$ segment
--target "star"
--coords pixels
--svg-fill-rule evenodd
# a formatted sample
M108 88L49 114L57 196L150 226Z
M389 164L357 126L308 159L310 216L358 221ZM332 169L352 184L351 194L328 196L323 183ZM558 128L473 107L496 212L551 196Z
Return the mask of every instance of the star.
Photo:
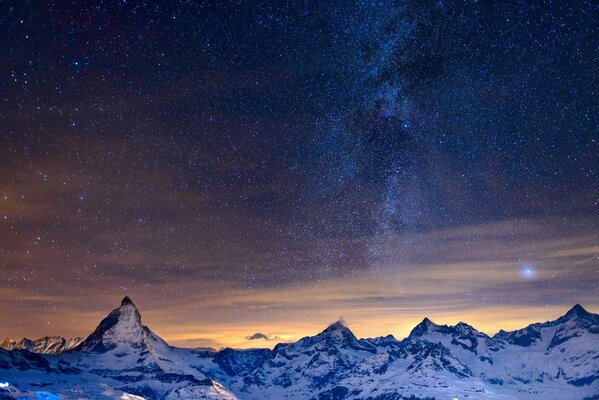
M533 265L529 264L526 265L521 268L521 275L526 279L531 279L535 277L537 273L535 268Z

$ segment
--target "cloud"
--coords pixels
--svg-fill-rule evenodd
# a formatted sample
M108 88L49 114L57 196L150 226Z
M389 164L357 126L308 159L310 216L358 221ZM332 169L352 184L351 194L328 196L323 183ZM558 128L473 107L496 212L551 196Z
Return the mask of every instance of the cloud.
M246 337L246 340L250 341L259 340L263 340L268 341L277 340L281 339L277 336L271 337L272 336L262 333L258 332Z

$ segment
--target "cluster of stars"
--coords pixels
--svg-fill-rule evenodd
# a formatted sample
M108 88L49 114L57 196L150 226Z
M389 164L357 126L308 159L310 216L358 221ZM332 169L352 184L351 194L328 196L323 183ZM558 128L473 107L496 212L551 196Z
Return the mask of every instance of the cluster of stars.
M18 293L48 298L93 292L102 297L133 288L143 291L162 286L177 293L178 284L206 281L256 291L392 270L412 272L431 264L475 262L483 245L494 255L515 245L510 235L528 240L518 229L534 220L552 229L533 229L536 241L555 239L555 229L583 239L597 222L597 64L597 7L591 0L573 5L544 1L533 4L434 2L377 0L359 3L170 1L165 3L100 1L70 7L54 2L0 4L1 53L0 114L0 282ZM544 257L525 248L497 256L503 264L484 271L506 279L517 276L521 285L549 287ZM471 302L502 302L501 286L488 290L479 286L455 289ZM480 226L501 226L517 221L507 236L471 232ZM426 237L413 252L407 238ZM586 294L595 287L593 279L579 291ZM565 282L577 275L552 275ZM541 301L531 291L526 301ZM466 254L450 253L457 246Z

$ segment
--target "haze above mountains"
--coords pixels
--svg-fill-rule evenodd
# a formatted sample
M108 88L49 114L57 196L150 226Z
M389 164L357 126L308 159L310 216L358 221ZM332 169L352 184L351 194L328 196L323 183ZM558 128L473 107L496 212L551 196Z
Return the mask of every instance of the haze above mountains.
M42 398L137 399L428 399L478 398L499 399L545 399L559 394L559 398L576 399L599 399L599 316L577 305L555 321L534 324L512 332L502 331L491 337L462 322L454 326L438 325L426 318L402 341L391 336L359 340L342 321L336 322L317 335L305 337L294 343L279 344L273 349L236 350L228 348L219 350L177 348L169 345L142 323L141 315L130 297L124 297L120 306L112 311L87 338L46 337L36 340L5 340L0 346L0 381L5 382L0 389L0 399Z

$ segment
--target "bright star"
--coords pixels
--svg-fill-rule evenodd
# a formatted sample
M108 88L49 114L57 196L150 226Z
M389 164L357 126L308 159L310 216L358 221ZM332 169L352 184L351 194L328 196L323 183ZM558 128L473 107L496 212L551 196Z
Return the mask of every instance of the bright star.
M536 274L536 271L533 265L527 264L521 269L521 273L524 278L529 279L533 278Z

